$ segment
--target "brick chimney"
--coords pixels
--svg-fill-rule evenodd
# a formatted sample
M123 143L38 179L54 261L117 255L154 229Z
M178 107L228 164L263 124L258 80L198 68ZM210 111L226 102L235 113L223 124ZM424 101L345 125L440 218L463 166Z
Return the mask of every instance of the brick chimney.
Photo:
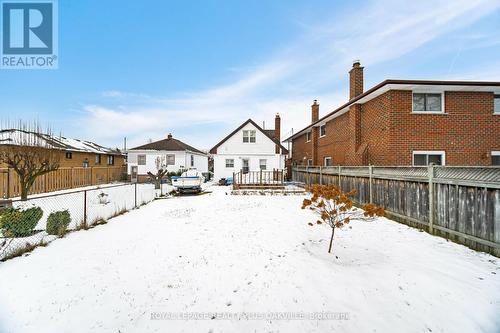
M349 72L349 76L350 96L350 100L362 94L363 92L363 66L362 68L359 60L354 60L352 69Z
M314 100L312 105L311 108L312 112L311 110L312 117L311 118L312 123L316 122L319 118L319 103L318 105L317 100Z
M172 135L170 132L167 136L167 139L172 139Z
M275 117L275 129L274 127L275 139L279 142L280 142L281 132L281 122L279 113L277 113ZM280 146L277 143L275 151L277 153L275 154L280 154L281 150Z

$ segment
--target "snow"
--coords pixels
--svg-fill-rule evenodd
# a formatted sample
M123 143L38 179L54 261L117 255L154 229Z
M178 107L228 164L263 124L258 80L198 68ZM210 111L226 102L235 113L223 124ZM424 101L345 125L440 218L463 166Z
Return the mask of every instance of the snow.
M110 220L108 224L89 230L72 233L24 257L16 258L0 264L0 332L306 332L498 332L500 327L500 264L496 258L383 218L370 222L352 221L352 229L346 228L336 232L333 254L327 254L329 231L327 226L308 226L315 218L310 211L299 209L304 196L228 195L229 188L213 186L210 194L162 199ZM220 319L232 315L270 315L284 312L305 314L318 313L335 313L340 320ZM166 320L170 312L187 316L197 313L208 318L203 320ZM210 319L214 312L218 317Z

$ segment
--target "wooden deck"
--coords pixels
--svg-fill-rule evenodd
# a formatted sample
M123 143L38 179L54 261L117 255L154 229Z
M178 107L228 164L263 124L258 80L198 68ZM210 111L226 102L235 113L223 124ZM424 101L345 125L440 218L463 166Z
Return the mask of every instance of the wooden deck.
M239 170L241 171L233 174L233 190L246 189L251 189L255 190L264 189L284 189L285 170L273 170L247 171Z

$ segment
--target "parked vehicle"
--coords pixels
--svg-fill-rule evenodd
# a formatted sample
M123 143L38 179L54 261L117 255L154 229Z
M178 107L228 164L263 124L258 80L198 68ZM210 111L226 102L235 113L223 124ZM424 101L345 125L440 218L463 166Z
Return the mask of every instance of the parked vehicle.
M201 185L204 183L205 179L201 172L195 169L191 169L186 171L180 176L172 176L171 181L172 179L172 185L181 193L199 193L202 189Z

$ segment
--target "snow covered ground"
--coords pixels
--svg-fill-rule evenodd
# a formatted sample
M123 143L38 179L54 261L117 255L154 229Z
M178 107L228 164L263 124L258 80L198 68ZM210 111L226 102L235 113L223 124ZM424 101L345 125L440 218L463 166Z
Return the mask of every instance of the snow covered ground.
M161 199L112 220L92 230L73 233L23 257L0 263L0 332L332 332L500 332L500 264L497 258L480 253L383 218L370 222L352 222L352 229L339 230L336 236L333 255L327 253L329 231L326 226L309 227L306 222L316 221L311 212L300 209L303 195L265 196L226 195L227 188L212 187L213 194ZM309 317L302 320L284 320L285 313ZM174 316L199 316L204 320L166 319ZM327 320L309 319L318 314L335 316ZM239 315L240 319L223 319ZM252 319L241 319L244 314Z

